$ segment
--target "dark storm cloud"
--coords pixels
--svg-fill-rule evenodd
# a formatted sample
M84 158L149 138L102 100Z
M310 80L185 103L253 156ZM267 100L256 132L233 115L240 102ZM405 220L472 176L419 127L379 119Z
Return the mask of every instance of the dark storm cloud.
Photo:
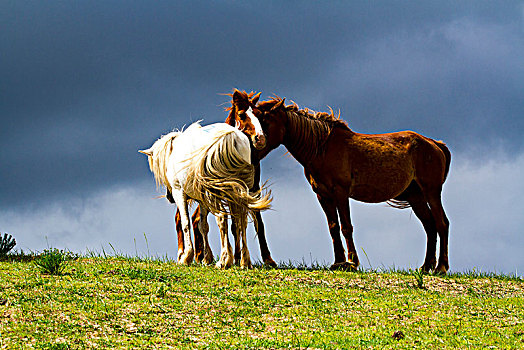
M39 203L68 196L82 196L110 185L143 180L147 175L147 163L135 150L148 146L161 133L202 118L208 123L224 119L223 104L228 98L217 94L228 92L233 88L261 90L265 98L274 92L311 108L326 110L328 105L341 110L343 116L357 131L376 132L410 128L447 141L457 151L480 148L499 143L508 150L522 151L523 108L522 99L524 71L520 58L524 56L522 4L515 2L440 2L430 3L384 2L377 4L366 2L190 2L150 2L87 1L83 2L3 2L0 6L0 84L1 206L26 205L34 199Z

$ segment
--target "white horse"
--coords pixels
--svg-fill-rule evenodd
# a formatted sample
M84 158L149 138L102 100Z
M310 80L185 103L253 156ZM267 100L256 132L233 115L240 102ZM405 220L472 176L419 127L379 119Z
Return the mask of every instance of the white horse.
M220 268L229 268L233 262L233 254L227 231L227 216L231 215L237 222L237 232L233 232L237 238L241 238L241 267L250 268L251 264L246 238L247 217L248 211L269 209L271 200L269 193L263 196L248 193L254 182L254 168L251 163L250 140L241 131L225 123L212 124L202 127L198 122L193 124L184 131L175 131L161 137L148 150L138 151L148 156L150 168L158 185L164 185L171 194L180 211L184 240L183 251L178 254L180 264L188 265L193 261L194 249L191 239L189 225L188 200L196 200L201 206L201 218L199 226L204 242L204 263L210 264L213 259L208 240L209 228L207 218L209 211L215 215L221 236L221 254L216 266Z

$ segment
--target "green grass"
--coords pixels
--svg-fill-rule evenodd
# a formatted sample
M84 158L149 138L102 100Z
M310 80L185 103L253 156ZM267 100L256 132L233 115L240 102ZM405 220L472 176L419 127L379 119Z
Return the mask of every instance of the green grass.
M200 266L182 267L166 259L159 260L92 256L69 261L61 275L51 275L40 272L30 259L11 258L0 262L0 348L18 349L153 348L257 349L306 348L329 349L366 348L435 349L478 348L524 348L524 281L520 278L501 275L459 274L443 277L429 275L419 276L410 271L370 272L333 272L321 266L297 269L286 263L282 269L266 269L259 267L248 271L235 268L226 271Z
M67 262L78 258L79 257L69 252L68 252L54 248L50 249L47 249L34 260L34 263L41 273L46 274L55 275L59 275L63 274L67 266Z

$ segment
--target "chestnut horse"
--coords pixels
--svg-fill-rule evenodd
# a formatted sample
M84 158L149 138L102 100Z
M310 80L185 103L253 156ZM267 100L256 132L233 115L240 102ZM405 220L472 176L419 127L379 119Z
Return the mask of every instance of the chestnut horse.
M425 259L421 269L445 274L449 268L448 257L448 239L449 223L441 202L441 191L450 167L451 155L445 144L411 131L406 131L374 135L357 133L351 130L345 122L330 113L314 113L306 109L301 111L296 105L284 106L284 99L276 97L252 107L255 115L259 118L266 137L266 146L259 156L264 156L273 149L283 144L294 158L304 167L305 175L317 197L326 216L334 247L335 261L331 268L356 269L360 263L353 241L353 229L350 217L349 198L368 203L387 202L398 208L411 208L422 223L427 235L427 246ZM436 253L437 233L440 239L440 256L436 267ZM340 228L346 241L348 252L346 260L340 234Z
M265 148L265 138L259 122L250 109L251 106L255 106L259 100L260 94L248 93L241 91L235 89L231 96L233 101L232 106L225 110L230 113L224 122L242 131L249 137L254 148L251 157L255 170L254 186L249 190L255 193L260 191L260 159L257 155L257 150ZM278 266L272 258L265 237L265 229L260 210L253 213L255 218L254 222L256 233L258 238L261 255L264 264L274 267ZM201 262L204 256L204 252L202 236L199 229L200 213L200 206L197 207L192 216L192 224L195 243L195 261ZM174 219L177 233L178 243L178 252L184 251L184 240L179 209L177 209ZM234 256L237 263L240 261L240 240L234 237L235 245L235 251ZM231 230L233 233L237 231L236 222L233 218ZM171 194L167 192L167 197L170 202L174 203ZM243 102L248 100L248 104Z

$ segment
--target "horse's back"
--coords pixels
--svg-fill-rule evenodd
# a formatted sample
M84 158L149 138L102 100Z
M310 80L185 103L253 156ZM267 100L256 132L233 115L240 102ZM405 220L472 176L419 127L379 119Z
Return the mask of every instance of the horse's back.
M170 160L172 164L169 171L174 172L170 178L176 179L182 186L185 181L187 173L187 169L192 163L193 158L202 151L216 142L224 141L232 143L239 153L242 154L246 162L250 162L250 140L241 131L225 123L216 123L202 126L198 123L193 123L173 141L173 150Z
M200 149L209 145L221 136L231 132L238 132L238 130L228 124L222 123L216 123L203 126L197 122L192 124L175 139L173 143L173 149L176 157L180 158L189 156Z
M216 123L203 126L201 130L209 136L213 138L222 137L226 138L225 143L229 142L234 149L244 158L246 162L251 163L250 153L250 141L248 137L242 132L236 128L228 124L224 123Z
M443 184L447 176L449 170L451 158L451 154L444 142L435 140L429 137L425 136L410 130L378 135L377 136L390 140L392 144L400 149L404 149L411 160L412 161L416 178L424 177L434 183Z
M420 178L430 179L431 182L438 183L439 185L443 184L447 176L449 170L451 158L451 154L444 142L435 140L413 131L409 131L392 132L394 133L372 135L374 137L386 142L392 147L397 149L399 154L405 153L412 163L415 177Z

